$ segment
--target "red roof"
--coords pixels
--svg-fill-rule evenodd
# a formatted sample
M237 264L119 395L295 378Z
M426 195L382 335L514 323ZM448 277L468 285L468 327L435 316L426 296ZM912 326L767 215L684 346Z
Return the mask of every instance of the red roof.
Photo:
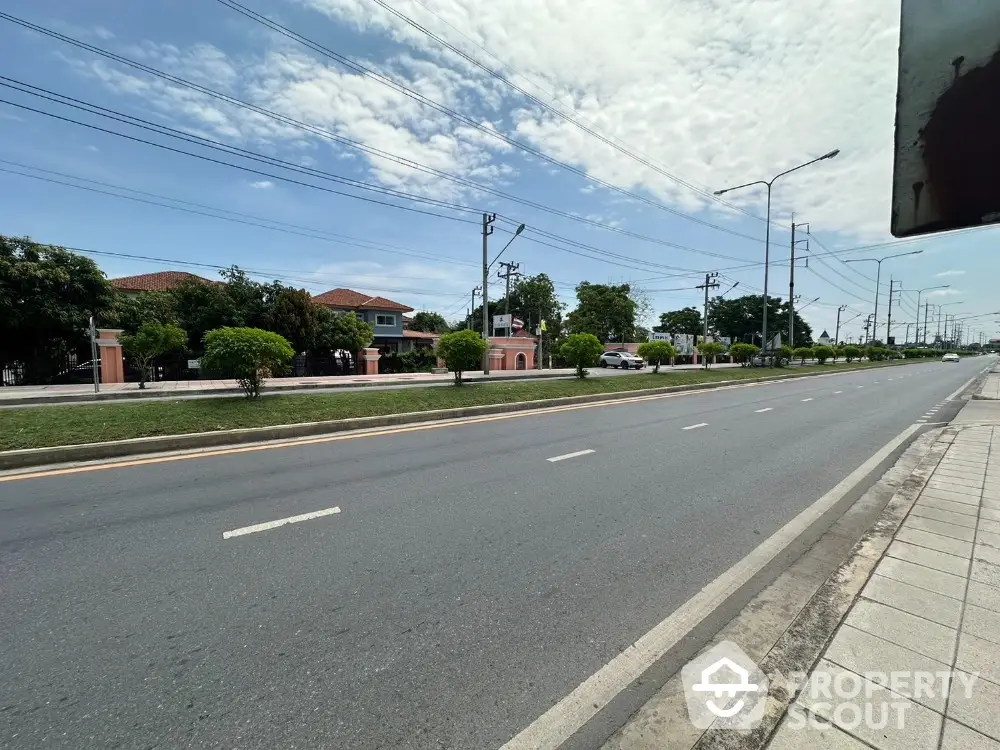
M111 285L118 290L134 292L157 292L170 291L176 288L183 282L192 280L205 283L217 283L191 273L176 271L162 271L153 273L123 277L110 280Z
M402 338L430 340L439 338L441 334L417 331L406 329L402 331Z
M412 312L413 308L383 297L373 296L349 289L337 288L313 297L313 302L337 309L363 309L396 310L404 312Z

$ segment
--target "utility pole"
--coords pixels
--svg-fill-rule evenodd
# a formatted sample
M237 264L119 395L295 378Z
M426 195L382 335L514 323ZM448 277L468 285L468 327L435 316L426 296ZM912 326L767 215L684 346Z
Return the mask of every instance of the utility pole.
M489 366L489 318L488 295L488 271L489 267L488 250L488 238L493 232L493 225L496 219L496 214L483 213L482 218L482 283L481 287L483 311L483 337L487 347L484 355L483 368L484 374L488 375L490 371Z
M926 302L924 306L925 308L924 320L923 333L923 337L922 342L926 345L926 340L928 329L928 322L930 302ZM921 341L918 332L918 342ZM918 321L919 319L919 308L918 310Z
M847 309L847 305L841 305L838 309L837 314L837 318L834 341L834 347L839 346L839 331L840 325L841 313Z
M789 345L794 347L794 303L795 299L794 290L794 276L796 257L796 245L801 242L806 242L806 252L809 248L808 243L809 227L809 223L798 224L794 224L794 214L791 229L790 258L789 287ZM807 237L803 240L795 240L796 228L805 227Z
M865 333L865 344L867 345L870 339L870 335L869 331L873 324L874 312L867 317L864 327Z
M904 339L904 347L908 343L909 333L910 326L914 324L908 322L907 324L906 322L906 333Z
M893 281L890 277L890 286L888 306L887 323L885 346L889 346L889 340L891 333L892 308L893 296L895 287L894 286L896 282L902 284L901 280L900 282Z
M519 263L510 263L501 261L499 264L502 268L497 273L498 278L505 279L505 315L509 315L509 299L511 278L521 276L518 272L519 267ZM507 327L507 335L509 336L511 332L510 327Z
M472 312L474 311L475 303L476 296L481 292L481 287L476 285L471 291L471 303L468 321L467 322L467 328L470 329L472 328Z
M98 356L98 349L94 317L90 315L89 322L89 330L91 343L92 365L92 372L94 389L95 393L99 393L100 389L99 363Z
M704 284L696 287L698 289L704 289L704 309L703 332L703 341L707 340L709 327L708 324L708 312L709 290L717 288L721 285L715 279L719 276L716 271L711 273L706 273Z

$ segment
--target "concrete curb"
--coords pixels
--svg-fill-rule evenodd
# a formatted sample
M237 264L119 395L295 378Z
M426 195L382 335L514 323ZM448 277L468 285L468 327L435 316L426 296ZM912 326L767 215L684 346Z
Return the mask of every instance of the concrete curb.
M836 374L836 372L810 372L739 380L731 380L609 393L591 394L521 402L477 406L285 425L130 439L118 441L27 449L0 452L0 471L12 470L56 464L109 459L135 455L206 448L300 438L358 430L373 429L402 425L535 410L563 406L624 400L638 397L707 390L738 385L750 385Z
M182 391L146 390L134 390L61 396L27 396L8 399L0 399L0 406L9 407L36 405L67 405L114 401L126 401L138 399L184 398L195 396L205 397L243 395L242 389L236 386L218 389ZM381 383L377 382L313 383L264 387L261 392L262 396L278 395L287 391L314 390L336 390L348 388L361 388L395 386L418 387L447 386L451 384L450 379L441 381ZM540 374L514 377L482 377L467 382L474 383L517 382L524 380L571 378L572 374L562 373L546 373L542 370Z

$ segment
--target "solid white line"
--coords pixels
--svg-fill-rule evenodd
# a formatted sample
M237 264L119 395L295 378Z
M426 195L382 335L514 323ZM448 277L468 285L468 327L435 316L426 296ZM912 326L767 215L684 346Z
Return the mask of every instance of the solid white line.
M240 528L230 531L223 532L223 539L226 539L273 529L285 525L310 520L334 514L338 514L341 512L339 506L312 512L268 522Z
M545 459L550 462L556 462L584 455L595 453L595 450L591 449L586 449Z
M766 407L768 408L764 408L756 410L755 409L755 413L761 413L770 411L774 408L770 407Z
M819 518L839 501L922 426L914 423L886 445L861 466L711 583L604 666L503 746L502 750L555 750L624 690L637 680L652 665L690 634L695 627L786 549Z
M690 430L706 426L708 426L708 423L700 423L696 424L684 427L682 430Z
M807 402L815 400L811 397L810 398L806 398L801 400L803 402Z

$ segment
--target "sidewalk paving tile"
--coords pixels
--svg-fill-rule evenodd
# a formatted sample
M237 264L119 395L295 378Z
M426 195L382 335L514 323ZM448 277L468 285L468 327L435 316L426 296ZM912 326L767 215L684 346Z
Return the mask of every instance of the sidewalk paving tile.
M1000 612L1000 588L988 585L974 580L970 580L968 585L967 602L978 607L996 612Z
M1000 521L994 521L980 518L978 529L992 533L1000 533Z
M923 491L920 496L922 498L931 498L978 507L980 506L980 497L940 489L927 487Z
M890 545L886 554L892 557L902 559L959 576L966 577L969 567L968 559L908 544L898 541L893 541Z
M943 717L937 712L857 676L823 658L817 665L817 670L831 675L833 684L846 677L860 679L865 686L860 695L855 699L828 698L820 691L814 696L812 677L796 701L816 714L840 726L871 746L883 750L933 750L937 749ZM902 728L896 725L896 710L892 707L894 703L904 705ZM872 705L868 710L874 722L865 721L866 704ZM850 711L838 707L849 703L857 708ZM832 702L838 704L836 716L831 706ZM883 721L887 722L884 728L876 727ZM865 696L869 694L873 695L870 701Z
M1000 521L1000 510L998 510L983 506L980 511L980 517L985 520L989 520Z
M954 653L958 635L958 631L916 615L870 600L862 599L857 601L844 621L847 625L866 632L944 663L950 662Z
M927 488L940 490L948 492L964 494L972 497L979 498L982 496L982 489L970 487L943 479L930 479L927 484Z
M945 723L945 727L941 746L941 750L1000 750L1000 743L990 738L953 721L949 719Z
M996 510L1000 510L1000 499L995 499L988 497L983 497L981 500L981 506L988 509Z
M1000 550L988 545L978 544L974 547L973 557L977 560L982 560L1000 566Z
M942 595L948 598L961 601L961 591L965 584L964 578L892 557L884 557L875 571L875 575L869 580L868 587L874 584L889 585L878 579L883 578ZM905 587L899 595L904 599L918 594Z
M867 599L887 605L901 611L916 615L951 628L957 628L961 620L962 604L961 600L914 585L880 575L874 575L862 591L861 596ZM962 591L953 587L953 593ZM964 589L964 579L959 582ZM924 568L928 573L937 573Z
M983 679L996 683L1000 678L1000 650L994 642L978 637L967 632L962 632L955 664L956 668L965 672L978 675Z
M971 556L973 545L969 542L949 536L921 529L913 524L908 523L902 527L896 535L896 539L907 543L958 556L967 557Z
M962 633L969 633L976 637L992 643L994 648L997 652L998 661L1000 661L1000 613L967 602L962 625ZM996 676L989 678L1000 684L1000 671Z
M934 473L935 479L941 479L976 488L982 488L985 482L985 475L981 475L963 471L944 469L937 469Z
M947 715L952 718L996 740L1000 740L1000 713L997 709L1000 704L1000 686L981 677L973 683L968 694L956 675L951 692ZM971 676L966 674L966 678Z
M971 544L975 537L975 528L932 519L922 516L910 515L904 522L902 528L916 529L967 542ZM965 552L955 553L966 556Z
M935 673L948 670L950 665L847 625L843 625L827 649L824 658L856 674L879 673L886 675L896 672L916 672ZM928 696L923 694L917 699L913 694L913 686L909 685L901 694L936 711L944 712L945 696L936 694Z
M933 508L923 505L917 504L910 513L914 515L972 529L976 529L976 518L966 513L958 513L938 508Z
M958 514L966 515L974 519L979 515L979 510L978 505L958 503L952 501L939 499L932 496L922 495L915 505L912 512L916 513L918 508L932 508Z
M970 579L996 587L1000 586L1000 566L981 560L973 560L971 570Z
M870 746L862 743L836 727L831 725L825 729L820 729L807 724L803 727L795 727L785 722L774 736L768 746L768 750L799 750L807 746L811 750L870 750Z
M976 543L989 546L995 548L1000 549L1000 534L979 530L976 536Z

